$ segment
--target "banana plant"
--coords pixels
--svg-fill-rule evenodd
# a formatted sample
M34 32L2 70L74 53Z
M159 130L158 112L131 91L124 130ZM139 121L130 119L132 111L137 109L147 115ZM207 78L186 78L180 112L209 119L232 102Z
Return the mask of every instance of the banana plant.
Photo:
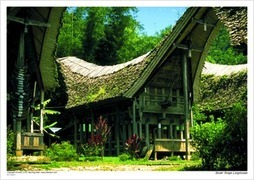
M44 111L44 117L45 123L43 124L45 124L43 128L46 129L48 129L56 125L57 123L56 121L48 125L47 126L47 121L49 120L47 115L61 114L60 113L60 112L55 110L47 109L46 106L50 103L51 99L47 99L49 100L45 100L43 103ZM40 118L39 114L38 116L34 116L34 120L37 124L38 122L39 124ZM40 104L38 104L35 108L35 112L38 111L40 111Z

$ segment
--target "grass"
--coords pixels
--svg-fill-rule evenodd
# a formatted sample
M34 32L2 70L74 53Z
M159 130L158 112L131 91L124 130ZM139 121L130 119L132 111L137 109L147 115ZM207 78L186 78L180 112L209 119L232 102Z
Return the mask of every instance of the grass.
M34 170L48 170L46 171L54 170L62 168L66 168L77 169L80 167L92 168L96 168L100 167L100 170L106 171L110 171L125 167L127 167L135 170L136 168L143 167L149 167L153 169L153 171L188 171L197 169L198 168L200 164L200 160L192 160L188 161L179 159L159 160L158 161L141 159L135 160L120 161L118 157L104 157L103 159L99 158L96 158L91 161L83 160L85 161L52 161L51 163L47 164L29 164L30 168L28 169L24 169L21 165L20 168L15 167L14 169L10 168L7 169L10 170L23 170L23 171L36 169Z

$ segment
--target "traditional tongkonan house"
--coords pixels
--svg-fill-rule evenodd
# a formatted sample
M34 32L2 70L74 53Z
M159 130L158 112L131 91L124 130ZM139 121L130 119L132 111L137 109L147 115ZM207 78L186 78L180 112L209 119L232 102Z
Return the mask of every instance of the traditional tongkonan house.
M66 88L68 99L65 109L68 124L59 131L59 135L65 140L69 140L76 145L86 143L93 130L93 125L100 116L107 119L107 121L111 127L111 134L106 144L105 155L118 155L124 151L124 146L127 139L134 133L138 135L142 140L142 147L154 150L154 160L161 154L167 152L184 155L189 159L190 155L194 150L190 144L191 138L189 130L193 123L191 113L193 101L197 100L201 73L211 40L213 39L222 25L215 12L214 8L208 7L190 7L178 21L170 33L150 52L128 62L111 66L99 66L74 57L67 57L59 58L58 60Z
M44 134L43 121L43 111L44 91L57 87L58 83L57 78L57 72L55 60L56 43L61 23L61 18L65 8L63 7L7 7L7 125L12 127L16 135L15 147L17 156L22 155L24 150L38 150L42 152L44 148L44 143L43 138ZM34 122L34 108L36 104L40 103L40 122Z

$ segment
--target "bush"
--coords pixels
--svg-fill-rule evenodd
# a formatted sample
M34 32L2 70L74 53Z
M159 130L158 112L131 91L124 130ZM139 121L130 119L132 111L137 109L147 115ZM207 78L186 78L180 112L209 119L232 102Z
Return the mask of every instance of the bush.
M126 153L122 153L124 154L119 155L119 160L122 161L132 160L133 159L130 154Z
M225 116L226 126L222 136L224 137L222 138L219 145L223 148L221 154L226 162L227 162L230 170L247 170L247 105L243 103L239 102L239 103L234 104L234 106L230 109L226 111Z
M193 139L193 146L197 149L199 156L202 160L203 169L210 170L247 170L247 106L245 102L241 102L234 104L231 108L226 110L223 119L219 119L218 121L211 120L213 121L201 124L196 124L191 130L192 135Z
M209 122L199 125L198 124L193 127L191 131L193 136L193 145L197 150L201 159L202 159L202 165L204 169L208 170L219 169L220 167L220 157L219 157L221 152L220 147L217 146L218 142L224 137L221 137L225 127L225 123L221 120L216 122L215 121Z
M7 155L9 156L13 155L14 151L15 147L14 149L15 138L15 134L13 130L9 127L7 129Z
M50 147L45 149L45 156L49 157L51 160L60 161L69 161L76 160L78 156L77 157L77 153L75 147L67 141L64 141L59 144L60 143L53 143Z

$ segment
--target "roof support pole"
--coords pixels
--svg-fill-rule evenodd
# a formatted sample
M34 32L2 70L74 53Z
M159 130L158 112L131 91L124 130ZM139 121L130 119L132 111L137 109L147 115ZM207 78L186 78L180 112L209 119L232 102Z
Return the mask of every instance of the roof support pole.
M134 98L133 101L133 107L132 114L133 112L132 118L133 132L133 134L137 134L137 129L136 114L136 98Z
M116 142L116 153L118 157L120 153L120 140L119 135L120 137L120 133L119 122L120 124L119 120L120 122L119 111L117 104L115 110L116 108L116 119L115 128Z
M188 89L188 82L187 59L186 51L184 49L182 52L182 57L183 73L183 83L184 101L184 115L185 135L184 134L185 138L186 156L186 160L189 160L190 151L189 146L189 106Z

